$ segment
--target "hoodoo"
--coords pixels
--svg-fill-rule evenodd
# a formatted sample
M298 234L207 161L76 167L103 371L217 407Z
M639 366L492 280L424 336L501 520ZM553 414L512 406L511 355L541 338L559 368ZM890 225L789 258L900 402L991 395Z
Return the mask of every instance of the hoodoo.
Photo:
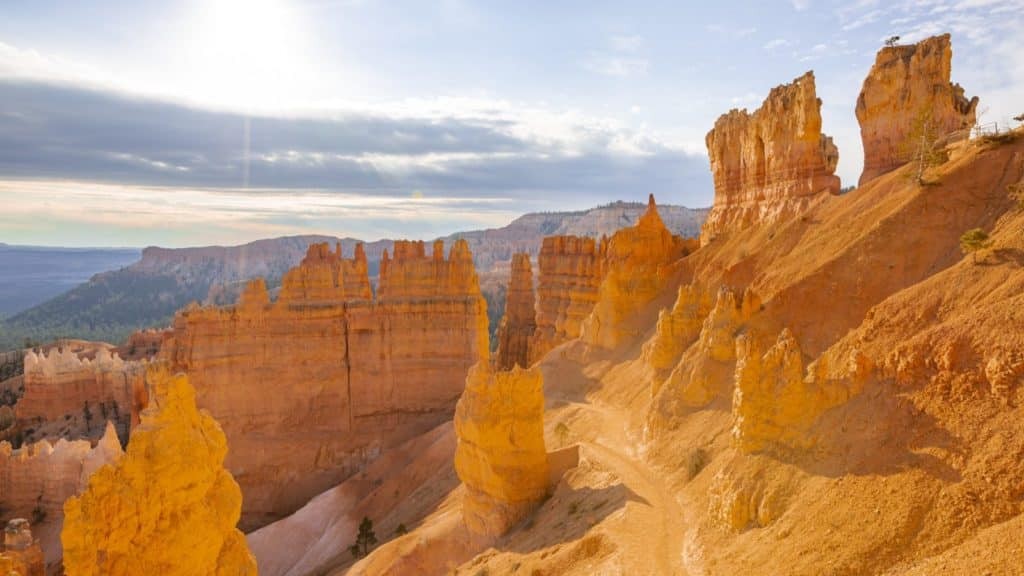
M817 96L813 72L808 72L791 83L774 88L759 109L752 113L734 109L720 117L706 137L715 190L713 207L702 228L701 243L706 244L720 234L742 230L758 224L778 222L803 212L816 199L829 194L838 194L841 180L834 175L838 162L838 151L831 138L822 133L821 101Z
M501 370L508 370L517 365L525 368L529 366L529 346L536 329L535 299L531 264L528 253L516 253L513 258L506 302L505 313L498 331L497 367Z
M155 365L146 372L153 402L142 414L142 421L133 434L124 457L115 464L103 467L92 476L83 495L67 500L62 535L65 572L70 576L126 576L143 574L180 575L204 574L230 576L256 575L256 562L247 548L243 534L235 527L240 516L242 495L237 483L222 466L229 447L223 432L212 416L196 408L194 391L184 374L172 375L165 366Z
M548 464L544 438L544 407L543 378L538 368L526 370L517 367L507 372L493 371L485 361L471 369L466 380L466 387L456 409L455 428L458 441L455 457L455 468L467 491L463 506L463 515L468 527L476 534L499 535L521 518L545 496L548 479Z
M864 167L859 183L863 184L908 162L908 138L914 129L915 123L928 123L934 137L942 138L961 131L956 137L962 139L968 136L966 131L975 123L978 97L967 99L961 85L950 83L952 54L950 35L945 34L926 39L914 45L884 47L877 53L876 60L864 82L856 107L856 115L860 124L864 153Z

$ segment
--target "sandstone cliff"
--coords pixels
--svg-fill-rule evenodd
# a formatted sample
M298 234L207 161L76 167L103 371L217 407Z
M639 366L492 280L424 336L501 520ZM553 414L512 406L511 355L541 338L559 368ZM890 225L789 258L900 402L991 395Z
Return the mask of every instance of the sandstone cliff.
M530 355L529 346L537 327L535 305L535 299L532 270L529 255L525 253L516 253L513 258L510 279L508 284L505 314L498 330L497 366L499 370L508 370L517 365L524 368L530 366Z
M525 370L517 367L507 372L495 372L484 362L473 367L467 376L465 390L457 405L455 417L455 430L458 441L455 456L455 470L467 489L462 508L464 520L471 531L485 535L499 535L523 517L544 497L548 486L548 463L544 440L544 404L543 379L539 368Z
M561 343L579 336L582 323L591 312L598 299L598 292L605 270L603 263L607 247L606 238L598 242L593 239L573 236L550 236L545 238L538 258L539 275L538 280L537 328L530 346L530 364L534 363L554 347Z
M82 490L92 474L104 464L115 462L123 455L115 428L108 422L105 434L93 448L87 440L68 441L63 438L52 444L46 439L14 451L9 443L0 441L0 511L0 518L33 518L48 562L53 563L61 557L61 550L58 535L63 518L63 506L65 501Z
M597 303L581 328L581 338L589 344L611 349L616 347L625 336L637 334L636 327L628 325L630 318L651 301L663 290L670 274L668 266L696 247L695 243L686 241L667 230L659 216L653 195L649 199L648 209L635 226L622 229L610 238L602 267L607 272L600 286Z
M40 545L34 538L28 521L24 519L13 519L5 526L3 543L0 547L0 574L7 576L45 576L45 563Z
M860 180L861 185L904 164L909 160L908 137L915 128L915 123L928 122L938 137L969 128L975 123L978 98L966 99L963 88L950 82L952 54L950 35L945 34L926 39L914 45L884 47L878 52L875 62L864 82L856 106L856 115L860 124L864 153L864 167ZM968 137L965 131L958 138Z
M841 183L834 173L838 163L838 151L830 138L821 132L820 99L816 97L815 78L811 71L790 83L774 88L759 109L750 114L745 110L733 110L718 119L706 138L715 188L714 205L702 228L701 243L706 244L720 234L742 230L758 223L775 223L801 213L821 195L838 194Z
M162 351L178 370L187 372L196 390L198 406L210 411L223 428L231 447L225 466L235 474L245 496L241 526L246 529L258 527L297 510L312 497L341 482L384 451L449 419L463 387L468 368L488 356L487 316L470 253L464 241L453 244L447 259L439 242L429 257L422 242L395 242L395 254L382 257L376 301L368 297L363 255L347 260L323 245L313 245L303 264L288 273L279 299L271 304L263 282L251 282L235 308L188 308L176 316L173 335Z
M132 436L125 456L116 464L105 466L94 474L83 494L65 503L65 521L61 536L64 548L64 568L68 576L164 574L256 575L256 563L247 548L243 534L235 528L240 516L242 493L223 465L228 448L225 436L214 419L196 409L195 394L185 375L171 375L163 365L153 365L146 375L153 402L142 414L142 421Z
M101 346L95 352L94 358L81 358L69 349L52 349L49 354L29 352L25 355L24 394L15 406L15 417L21 430L32 429L34 433L27 436L27 440L48 436L85 437L99 438L108 422L113 422L121 438L128 438L131 426L138 422L139 411L146 405L143 364L132 361L125 362L116 353L112 354Z

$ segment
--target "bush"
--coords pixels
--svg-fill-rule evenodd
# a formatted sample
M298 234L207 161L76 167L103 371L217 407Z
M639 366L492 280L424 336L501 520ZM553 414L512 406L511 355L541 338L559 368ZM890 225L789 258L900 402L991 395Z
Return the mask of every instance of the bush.
M960 244L962 251L966 254L971 254L973 262L977 264L977 252L989 246L990 242L989 235L983 230L979 228L975 228L964 233L960 238Z

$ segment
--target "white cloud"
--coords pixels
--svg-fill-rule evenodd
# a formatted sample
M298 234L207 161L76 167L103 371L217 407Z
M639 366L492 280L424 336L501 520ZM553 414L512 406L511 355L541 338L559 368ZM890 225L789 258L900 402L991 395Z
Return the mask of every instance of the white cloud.
M595 56L588 60L584 65L588 70L604 75L618 77L625 77L646 74L650 66L649 60L642 58L610 57L603 56Z
M612 49L618 52L628 52L630 53L639 51L644 43L643 37L638 35L615 35L610 38L610 42Z

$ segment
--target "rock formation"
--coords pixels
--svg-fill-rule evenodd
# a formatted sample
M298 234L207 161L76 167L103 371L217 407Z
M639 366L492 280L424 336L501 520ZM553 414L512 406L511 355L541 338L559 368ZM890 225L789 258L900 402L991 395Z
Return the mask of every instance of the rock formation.
M516 253L513 258L510 278L506 295L505 313L498 331L497 366L499 370L508 370L515 366L528 367L530 363L529 346L537 327L535 305L535 298L532 271L529 255L525 253Z
M272 305L263 282L251 282L235 308L188 308L175 316L173 337L162 347L175 369L187 372L196 390L199 407L209 410L223 428L231 447L226 462L245 494L242 528L258 527L297 510L312 497L347 478L385 450L450 419L469 367L488 356L487 318L471 256L464 242L454 243L447 259L439 242L428 257L421 242L396 242L394 256L383 255L376 301L369 298L362 255L346 260L323 245L312 246L303 264L288 273L279 298Z
M757 224L773 223L790 218L806 210L813 201L825 194L839 194L840 180L834 173L838 163L838 151L831 138L821 133L820 101L817 97L813 72L808 72L791 83L774 88L759 109L752 113L734 109L719 118L706 138L715 188L714 205L702 228L701 243L706 244L719 234L742 230Z
M0 441L0 508L6 517L33 518L39 527L59 526L63 518L63 506L65 501L82 490L93 473L104 464L115 462L121 457L122 449L113 425L108 423L104 435L94 448L87 440L68 441L63 438L52 444L46 439L14 451L9 443ZM44 536L50 533L55 535L52 541L44 539L43 546L47 559L53 561L60 557L60 545L53 530L43 531Z
M967 99L963 88L950 82L952 54L950 34L928 38L914 45L884 47L878 53L874 64L865 80L856 105L856 115L860 124L864 153L864 167L859 183L861 185L906 163L909 155L907 138L914 129L915 123L928 122L938 138L961 130L968 129L975 123L978 97ZM958 138L966 138L969 133L963 132Z
M539 276L538 281L537 330L530 346L530 364L538 360L554 347L561 343L579 336L582 324L597 302L599 288L604 276L603 260L607 249L607 242L604 238L599 242L591 238L571 236L549 236L544 239L538 259Z
M680 285L675 303L671 309L663 309L659 314L655 335L644 347L643 357L647 364L658 372L670 370L675 366L683 352L696 341L711 308L711 302L708 294L698 284ZM657 384L660 385L660 379L656 378Z
M463 516L470 531L485 535L499 535L523 517L545 496L548 483L548 463L544 440L544 405L543 378L538 368L525 370L518 367L506 372L496 372L482 361L471 369L467 378L465 390L457 405L455 416L455 430L458 442L455 457L456 472L466 487L466 495L463 504Z
M652 194L649 199L648 209L635 226L619 230L609 241L603 265L606 274L600 286L597 304L584 323L581 332L582 339L590 344L610 349L618 346L624 336L636 334L632 327L627 326L627 321L658 295L665 286L668 276L667 267L695 247L668 231L661 220Z
M146 373L153 401L132 436L126 454L118 463L103 467L92 476L83 495L67 500L62 535L65 572L70 576L162 574L256 575L256 563L247 548L243 534L235 527L240 516L242 493L223 465L228 448L225 435L212 417L196 409L194 392L185 375L171 375L165 366L153 365Z
M22 518L16 518L8 522L4 531L3 545L0 549L0 574L7 576L45 576L45 564L42 551L38 542L33 536L29 522Z
M131 426L138 421L138 413L146 404L145 386L143 382L144 366L136 361L125 362L116 353L112 354L105 348L101 347L96 350L94 359L83 358L67 348L51 350L49 354L29 352L25 355L24 394L15 407L16 420L21 429L34 429L39 437L50 434L74 437L99 437L108 421L113 422L122 438L127 438Z

